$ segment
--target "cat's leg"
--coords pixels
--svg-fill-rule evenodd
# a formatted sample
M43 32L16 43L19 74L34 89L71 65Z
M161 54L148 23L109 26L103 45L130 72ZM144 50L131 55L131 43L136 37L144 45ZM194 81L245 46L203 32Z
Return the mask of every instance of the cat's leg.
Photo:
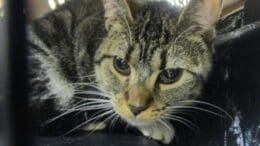
M97 122L93 123L90 123L83 127L82 130L87 131L97 131L102 130L106 128L106 123L102 122Z
M144 135L153 139L156 140L160 141L165 144L169 144L173 139L175 134L174 128L167 122L158 122L150 125L140 126L137 127L143 134Z

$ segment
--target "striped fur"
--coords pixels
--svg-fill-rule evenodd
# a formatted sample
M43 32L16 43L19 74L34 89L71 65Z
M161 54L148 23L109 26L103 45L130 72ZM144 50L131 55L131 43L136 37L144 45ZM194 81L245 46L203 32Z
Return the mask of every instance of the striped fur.
M203 82L207 77L211 69L211 60L213 53L210 43L214 35L213 19L208 22L202 18L212 14L204 14L202 10L207 6L216 7L216 12L218 12L218 5L214 5L210 2L205 0L195 0L188 6L182 10L174 7L166 2L153 1L141 3L137 3L133 0L73 0L68 2L64 5L40 19L35 21L28 26L28 47L30 51L29 59L31 72L31 86L32 84L31 96L32 106L41 106L41 102L50 98L56 101L56 110L68 109L73 108L77 90L86 91L94 89L84 86L78 87L73 83L85 83L96 82L97 88L103 89L98 92L108 91L111 95L108 99L113 107L113 111L127 122L136 127L145 135L161 141L168 144L174 136L174 130L165 118L164 114L170 114L167 108L176 105L182 105L179 101L198 99L202 88ZM182 76L176 83L168 85L158 83L158 76L164 70L171 68L180 68L184 70ZM112 64L116 56L125 59L129 65L132 73L128 76L124 76L117 72ZM129 104L137 106L149 106L136 117L131 111ZM94 74L93 78L83 76ZM150 131L160 131L156 133ZM87 95L85 98L92 97ZM144 96L139 98L136 96ZM157 122L161 120L165 122ZM157 123L155 127L153 123ZM212 0L215 2L219 0Z

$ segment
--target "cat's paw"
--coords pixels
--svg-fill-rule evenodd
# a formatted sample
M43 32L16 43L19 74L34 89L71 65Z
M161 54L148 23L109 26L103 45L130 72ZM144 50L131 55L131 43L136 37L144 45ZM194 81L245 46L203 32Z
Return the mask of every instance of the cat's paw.
M106 128L106 123L102 122L95 122L97 123L92 123L85 125L87 126L82 127L82 130L87 131L95 131L104 130L102 129Z
M146 126L141 126L137 128L144 134L142 135L144 135L153 139L156 140L160 141L165 144L168 144L173 140L175 133L174 129L170 124L166 123L159 123L159 122L157 123L152 125Z

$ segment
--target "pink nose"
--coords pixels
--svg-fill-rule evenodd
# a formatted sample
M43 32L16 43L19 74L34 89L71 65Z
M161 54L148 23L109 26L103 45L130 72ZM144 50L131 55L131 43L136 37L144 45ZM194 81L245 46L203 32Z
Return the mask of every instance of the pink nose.
M139 107L131 105L128 105L133 114L136 116L146 109L149 107L147 106L141 106Z

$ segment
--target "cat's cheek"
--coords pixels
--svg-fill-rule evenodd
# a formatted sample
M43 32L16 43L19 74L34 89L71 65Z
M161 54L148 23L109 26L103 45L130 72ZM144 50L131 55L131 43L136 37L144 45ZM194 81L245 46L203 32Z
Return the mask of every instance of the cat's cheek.
M128 105L127 102L126 97L125 99L123 93L120 94L117 94L114 98L113 96L112 103L113 107L116 113L120 115L125 121L129 121L129 120L134 118L134 116L130 110L127 105Z
M161 112L158 107L154 104L150 105L150 107L138 115L136 118L139 122L139 123L143 123L143 125L148 125L159 119L160 119L160 115L162 114L162 110Z
M113 74L110 69L110 67L108 63L108 61L103 61L101 64L95 67L96 80L97 80L99 84L101 84L102 87L106 87L106 88L110 89L111 86L113 81L115 80L115 78Z

